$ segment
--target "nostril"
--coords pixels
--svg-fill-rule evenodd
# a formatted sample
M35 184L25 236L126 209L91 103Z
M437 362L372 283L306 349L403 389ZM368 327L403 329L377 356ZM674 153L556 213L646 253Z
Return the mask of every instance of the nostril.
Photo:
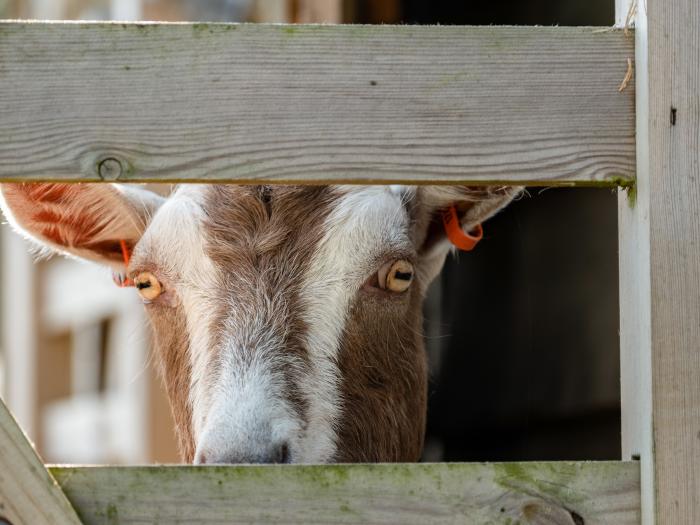
M279 446L277 453L277 457L275 463L290 463L289 448L288 443L284 443Z
M206 464L207 462L207 457L205 453L201 451L200 451L195 454L194 463L195 465L199 464L200 465Z
M278 443L276 444L268 444L267 446L247 447L222 447L221 450L215 449L204 449L204 447L196 452L192 462L196 465L218 464L273 463L291 463L291 456L289 444L286 442Z

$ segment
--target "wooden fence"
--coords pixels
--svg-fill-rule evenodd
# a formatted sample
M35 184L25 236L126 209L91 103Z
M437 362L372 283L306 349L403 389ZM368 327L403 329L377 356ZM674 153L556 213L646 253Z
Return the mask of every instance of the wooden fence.
M618 0L618 20L637 9L635 33L604 28L297 26L170 24L0 23L0 180L369 183L598 185L619 186L623 458L620 462L401 465L214 467L44 467L6 409L0 404L0 514L15 524L187 522L454 523L635 523L700 524L700 101L700 8L695 0L648 0L631 5Z
M5 180L168 181L363 183L412 182L447 183L630 184L634 177L634 83L618 92L633 53L633 40L621 32L591 28L533 28L407 26L295 26L242 24L93 24L74 23L0 25L0 54L3 58L0 174Z

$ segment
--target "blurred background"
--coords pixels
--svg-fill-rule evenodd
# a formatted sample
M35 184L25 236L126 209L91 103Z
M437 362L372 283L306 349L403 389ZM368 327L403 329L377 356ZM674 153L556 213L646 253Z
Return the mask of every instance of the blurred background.
M620 435L616 197L613 189L529 189L529 194L486 225L486 237L477 250L449 261L426 301L426 329L431 378L425 460L440 461L620 459ZM150 358L150 337L137 295L114 287L106 270L57 257L34 262L26 244L4 225L0 227L0 393L48 463L141 463L178 461L169 408ZM613 25L614 0L447 1L431 0L0 0L0 18L260 22L399 23L414 24Z

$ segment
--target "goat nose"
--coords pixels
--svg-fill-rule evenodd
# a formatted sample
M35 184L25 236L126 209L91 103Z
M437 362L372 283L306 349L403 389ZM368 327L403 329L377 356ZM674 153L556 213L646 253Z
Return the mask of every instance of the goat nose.
M201 449L197 451L194 461L195 464L253 464L276 463L289 463L291 459L288 444L284 442L265 447L261 447L250 450L238 450L234 448L222 450L211 450Z

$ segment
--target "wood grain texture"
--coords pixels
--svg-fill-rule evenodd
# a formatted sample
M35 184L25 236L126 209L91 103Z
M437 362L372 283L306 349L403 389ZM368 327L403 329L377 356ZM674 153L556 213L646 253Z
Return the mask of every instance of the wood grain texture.
M0 517L10 521L14 525L77 525L81 523L70 503L43 464L24 434L19 427L4 403L0 399Z
M0 180L45 180L98 181L100 161L114 156L121 164L121 173L105 175L125 181L346 182L511 183L615 185L634 178L634 83L618 93L634 45L617 30L564 27L302 26L191 24L16 23L0 23Z
M633 207L620 203L621 268L626 268L621 280L623 411L623 451L640 454L643 524L700 524L700 97L700 5L696 0L638 1L639 15L636 22L637 74L638 183Z
M164 467L55 467L51 470L86 524L174 523L394 523L424 525L430 523L493 524L522 523L557 524L637 524L639 520L638 462L601 462L583 463L561 462L557 463L347 465L310 466L287 465L211 467L170 466Z

